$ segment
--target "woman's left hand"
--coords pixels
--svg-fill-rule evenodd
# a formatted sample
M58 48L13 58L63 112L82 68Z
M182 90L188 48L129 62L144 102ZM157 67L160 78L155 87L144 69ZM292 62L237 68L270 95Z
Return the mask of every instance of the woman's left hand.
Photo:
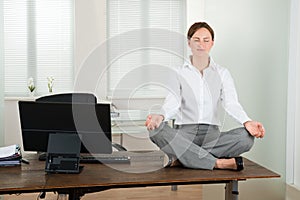
M248 130L251 135L257 138L263 138L265 134L265 130L262 124L262 123L255 121L248 121L244 123L245 128Z

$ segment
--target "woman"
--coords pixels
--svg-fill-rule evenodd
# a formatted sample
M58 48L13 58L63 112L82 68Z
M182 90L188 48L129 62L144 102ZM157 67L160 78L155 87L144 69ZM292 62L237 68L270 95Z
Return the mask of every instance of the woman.
M214 44L214 31L206 22L197 22L191 26L187 34L188 44L192 53L189 60L178 70L171 85L171 91L165 100L161 113L157 114L152 114L148 116L145 124L149 131L151 140L163 151L170 156L169 167L179 163L186 167L204 169L230 169L239 171L243 169L243 159L239 155L250 150L253 145L254 137L263 139L265 132L263 125L259 122L251 120L244 111L238 100L233 80L228 70L216 64L209 55L210 51ZM219 128L220 124L219 119L219 110L220 104L227 113L240 123L243 127L220 133ZM171 128L167 123L161 123L175 118L175 128Z

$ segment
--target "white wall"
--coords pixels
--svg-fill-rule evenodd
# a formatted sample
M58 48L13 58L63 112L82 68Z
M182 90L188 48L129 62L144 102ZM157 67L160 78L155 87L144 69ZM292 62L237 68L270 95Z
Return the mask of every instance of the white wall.
M4 144L4 113L4 91L4 64L3 53L4 55L3 48L3 37L4 39L3 32L3 3L1 0L0 5L0 78L1 76L0 81L0 146Z
M300 96L300 91L299 93L300 85L300 24L300 4L298 0L291 0L291 10L290 19L291 23L290 30L290 45L289 66L288 105L287 128L287 163L286 161L287 169L287 183L297 188L298 188L300 194L300 138L299 132L300 130L300 102L299 104Z
M106 38L105 25L106 27L106 0L89 0L88 2L85 0L75 0L75 67L77 72L83 64L86 59L94 49L95 49L100 45L105 42Z
M19 118L18 105L17 107L18 100L22 100L21 99L11 98L7 98L6 97L4 107L5 105L4 120L5 134L4 141L5 145L18 144L22 144L21 134L21 130Z
M98 98L104 100L106 96L106 78L102 79L104 83L103 87L99 87L95 84L91 86L92 85L82 85L85 83L87 84L92 82L88 80L91 79L90 75L82 78L83 71L87 68L91 68L90 71L97 71L100 66L93 66L97 68L95 70L87 64L91 59L96 50L105 44L106 38L106 0L89 0L88 2L84 0L75 0L75 53L74 51L75 59L75 79L74 90L77 91L81 88L88 88L87 90L96 94ZM101 59L107 57L104 55L98 55ZM99 63L99 60L94 63ZM79 82L85 82L80 84Z

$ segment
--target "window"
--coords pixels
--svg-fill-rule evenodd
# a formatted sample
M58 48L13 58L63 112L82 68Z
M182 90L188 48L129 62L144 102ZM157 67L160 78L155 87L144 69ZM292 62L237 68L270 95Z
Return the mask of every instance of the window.
M168 71L173 67L182 65L184 56L186 39L185 38L185 33L186 9L185 0L107 0L107 34L108 38L107 43L108 95L112 97L123 98L136 97L136 98L153 97L163 97L166 92L164 81L167 77Z
M26 96L28 93L27 82L28 78L33 77L36 87L36 94L44 94L48 92L47 83L47 77L52 76L54 79L54 92L67 91L71 91L73 84L73 0L3 0L4 20L4 50L5 82L5 96Z

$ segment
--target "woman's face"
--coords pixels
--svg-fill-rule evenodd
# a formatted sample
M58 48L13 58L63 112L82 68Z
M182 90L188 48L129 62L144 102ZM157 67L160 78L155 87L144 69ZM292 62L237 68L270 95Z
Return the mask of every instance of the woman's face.
M188 42L188 44L191 49L193 56L200 56L204 54L208 55L214 43L214 42L210 33L206 28L201 28L196 31Z

